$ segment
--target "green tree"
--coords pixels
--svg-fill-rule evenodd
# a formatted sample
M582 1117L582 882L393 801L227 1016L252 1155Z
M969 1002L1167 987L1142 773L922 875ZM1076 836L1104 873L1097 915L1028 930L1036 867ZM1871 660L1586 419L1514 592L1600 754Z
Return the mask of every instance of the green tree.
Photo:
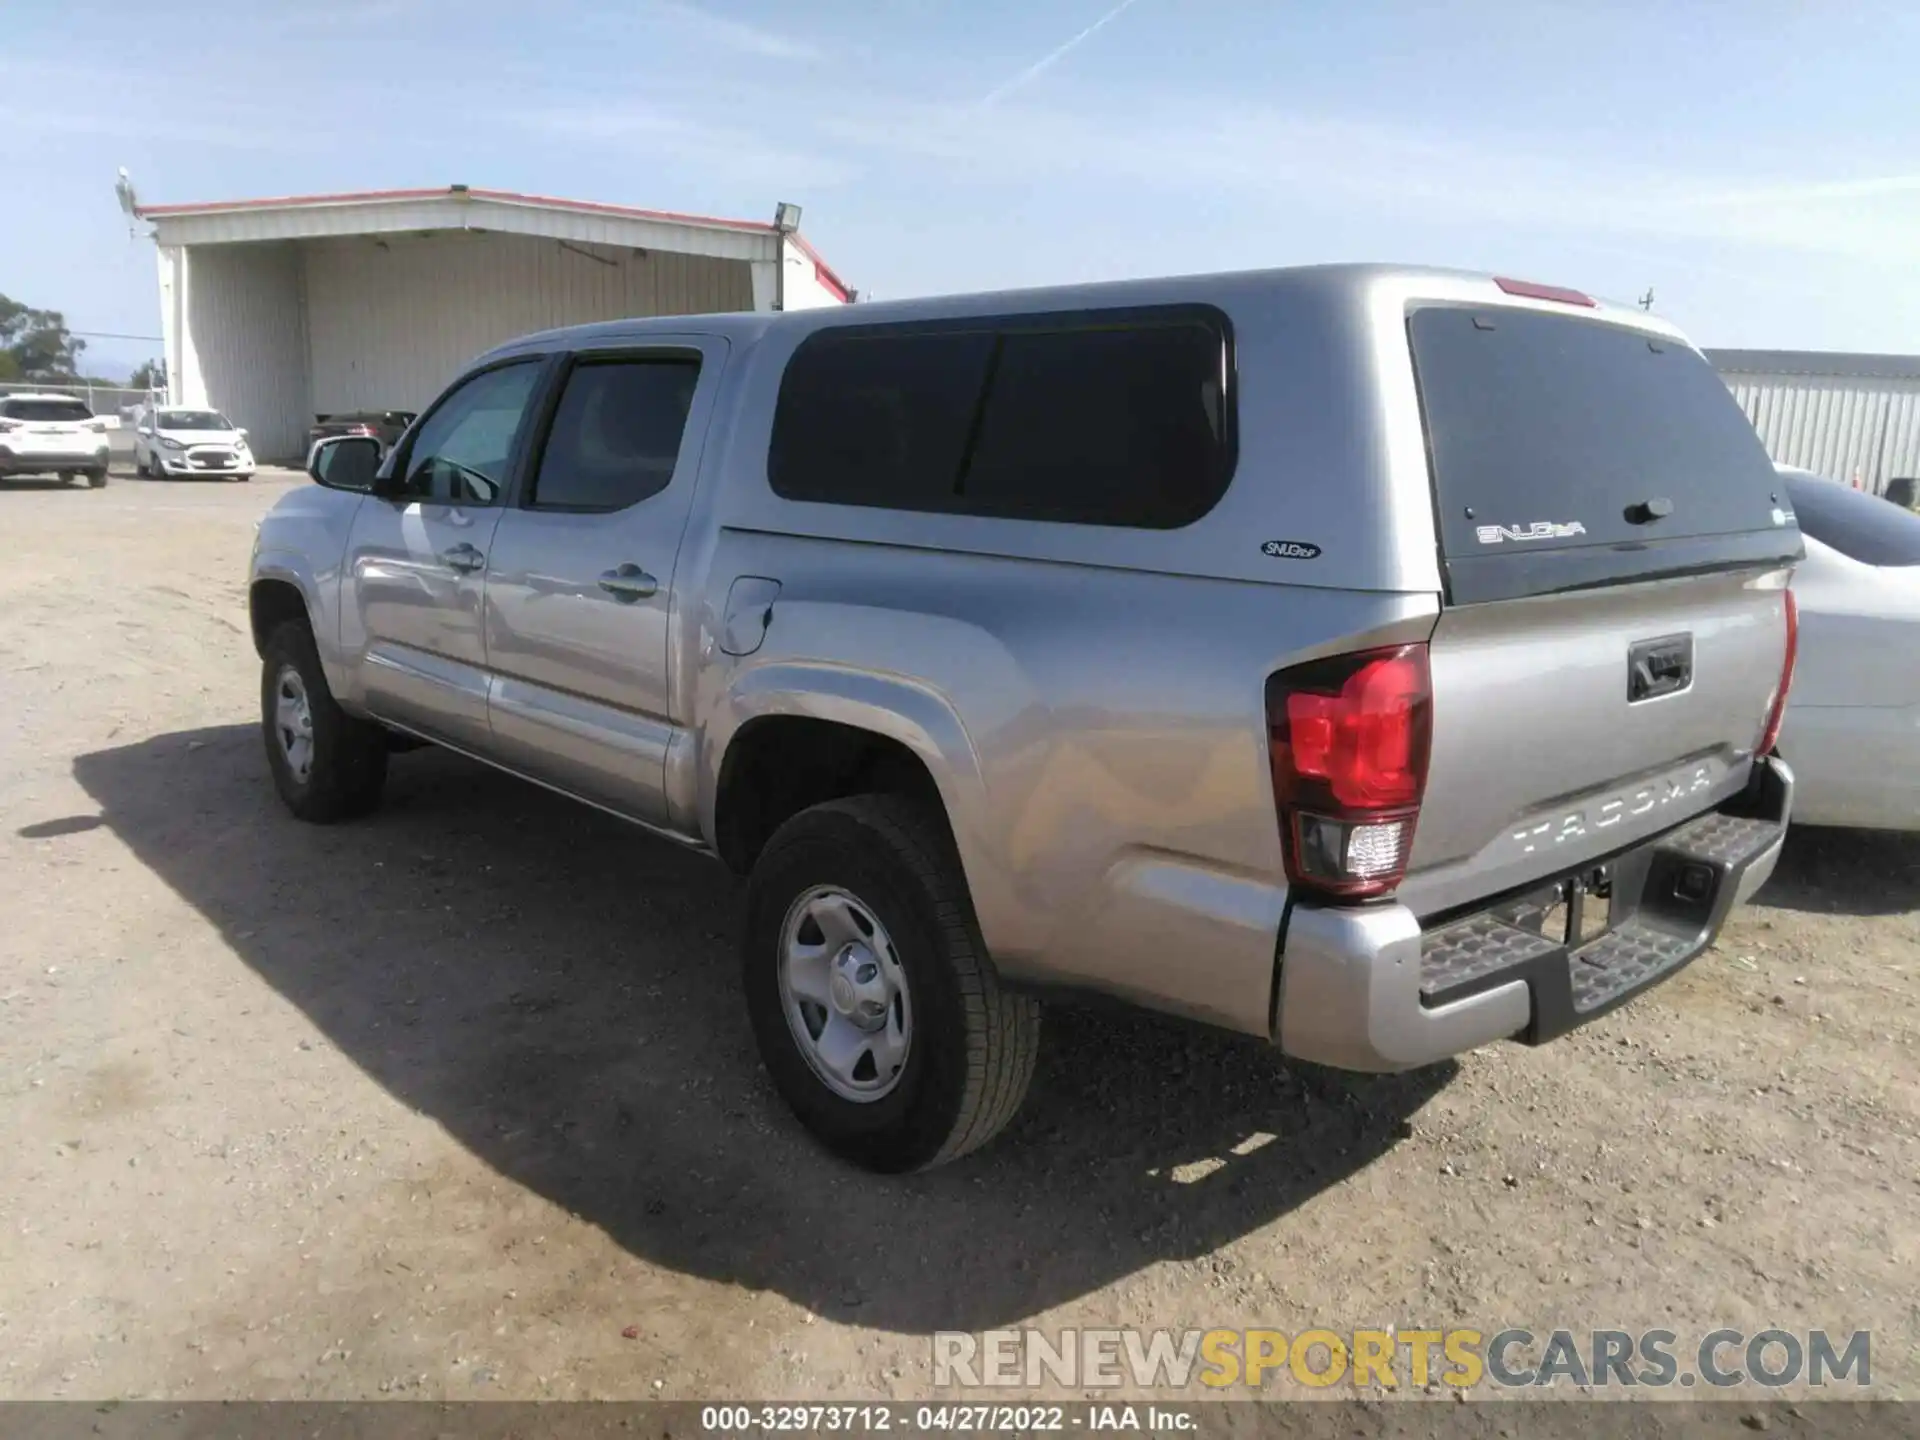
M87 342L72 335L61 312L37 309L0 294L0 377L56 382L73 380L78 374L79 360Z
M164 392L166 385L166 373L164 361L150 360L144 362L134 370L128 381L129 387L137 389L150 389Z

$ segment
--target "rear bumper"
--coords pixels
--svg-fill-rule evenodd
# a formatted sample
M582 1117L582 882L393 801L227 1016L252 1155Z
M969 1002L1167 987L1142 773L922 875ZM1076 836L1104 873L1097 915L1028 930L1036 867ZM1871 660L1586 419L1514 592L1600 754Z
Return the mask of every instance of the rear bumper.
M55 474L65 471L81 472L107 469L111 452L104 448L74 452L20 451L0 446L0 475L38 475Z
M1609 930L1573 948L1508 922L1501 902L1424 927L1409 909L1393 902L1357 907L1293 906L1286 924L1280 966L1278 1044L1288 1055L1355 1071L1396 1071L1424 1065L1502 1038L1541 1044L1615 1008L1675 973L1711 945L1734 906L1745 901L1772 876L1792 809L1793 772L1776 758L1756 765L1752 784L1735 800L1612 858L1612 910Z

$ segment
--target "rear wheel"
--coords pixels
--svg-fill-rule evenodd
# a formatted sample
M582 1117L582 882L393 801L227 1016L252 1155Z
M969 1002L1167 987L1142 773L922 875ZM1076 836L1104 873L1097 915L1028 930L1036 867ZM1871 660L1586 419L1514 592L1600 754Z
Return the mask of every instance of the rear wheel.
M821 1142L846 1159L875 1171L900 1172L936 1166L984 1145L1012 1120L1028 1088L1037 1054L1041 1010L1033 998L1004 991L984 950L953 844L936 816L897 796L867 795L817 805L790 820L768 841L749 882L743 968L748 1010L763 1061L787 1105Z
M109 482L109 473L107 469L103 468L88 472L88 478L92 488L104 488Z
M265 647L262 676L262 726L270 768L282 800L297 817L315 823L330 823L364 814L377 806L386 777L388 752L383 729L346 713L331 696L311 633L304 621L288 621L274 630Z

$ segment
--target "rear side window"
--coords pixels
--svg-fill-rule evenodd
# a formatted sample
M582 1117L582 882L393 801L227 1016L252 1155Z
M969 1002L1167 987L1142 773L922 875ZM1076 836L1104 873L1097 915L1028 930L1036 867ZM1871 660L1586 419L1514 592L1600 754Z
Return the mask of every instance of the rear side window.
M1434 306L1415 310L1408 323L1426 426L1441 551L1455 600L1500 598L1798 554L1799 539L1775 499L1781 484L1751 425L1709 363L1691 348L1605 322L1499 307L1483 309Z
M92 413L84 403L78 400L58 399L8 399L0 402L0 416L25 422L56 423L84 422L93 418Z
M603 511L623 509L666 489L672 479L700 370L697 359L581 361L569 374L549 432L529 503L537 508Z
M1874 566L1893 567L1920 566L1920 516L1887 501L1829 480L1789 475L1784 480L1802 532L1858 562Z
M996 337L991 332L850 332L834 330L812 336L795 353L782 380L769 459L769 479L776 493L790 499L919 510L938 510L952 503Z
M769 462L769 479L776 493L792 499L1069 523L1164 529L1188 525L1211 509L1227 488L1233 465L1228 337L1223 317L1195 306L1140 311L1028 316L954 324L825 330L797 350L782 384Z

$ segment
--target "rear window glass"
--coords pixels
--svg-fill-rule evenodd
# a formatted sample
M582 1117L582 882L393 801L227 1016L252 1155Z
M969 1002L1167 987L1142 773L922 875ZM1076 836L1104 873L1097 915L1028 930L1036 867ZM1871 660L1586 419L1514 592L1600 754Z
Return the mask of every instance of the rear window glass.
M1433 306L1412 313L1409 330L1425 417L1442 554L1451 564L1513 559L1528 568L1527 590L1556 589L1555 576L1540 555L1606 548L1608 557L1581 562L1590 579L1622 580L1678 563L1673 542L1776 532L1781 554L1793 555L1799 543L1775 500L1781 485L1749 421L1711 366L1691 348L1607 323L1501 307L1482 309ZM1772 542L1745 545L1747 559Z
M769 482L786 498L914 510L1138 528L1173 528L1193 522L1216 504L1231 477L1232 453L1225 322L1211 312L1179 309L1013 317L951 325L823 330L798 348L782 383L769 462Z
M1074 522L1165 529L1188 524L1213 506L1228 479L1223 417L1221 339L1198 323L1151 327L1006 335L1002 340L970 465L958 489L964 503L989 513Z
M1784 481L1802 532L1860 563L1877 566L1903 567L1920 565L1920 516L1881 498L1826 479L1788 475Z
M13 398L0 401L0 414L8 418L31 422L82 422L94 418L89 408L81 401L64 399L35 399Z
M919 510L940 509L951 503L995 339L990 332L848 334L830 330L810 338L796 352L781 383L769 460L769 479L776 493L790 499Z

